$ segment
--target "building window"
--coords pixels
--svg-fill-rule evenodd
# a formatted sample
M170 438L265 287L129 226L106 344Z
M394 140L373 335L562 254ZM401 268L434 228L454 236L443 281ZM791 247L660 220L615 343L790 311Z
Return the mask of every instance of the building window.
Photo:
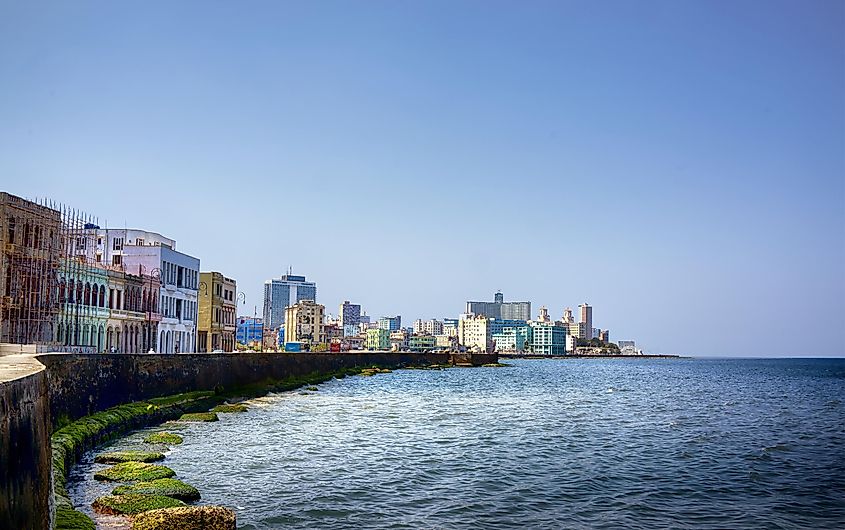
M121 265L122 261L122 256L120 255L113 255L112 260L112 265L118 266Z
M113 241L113 250L118 251L122 250L123 248L123 243L124 239L122 238L114 238Z

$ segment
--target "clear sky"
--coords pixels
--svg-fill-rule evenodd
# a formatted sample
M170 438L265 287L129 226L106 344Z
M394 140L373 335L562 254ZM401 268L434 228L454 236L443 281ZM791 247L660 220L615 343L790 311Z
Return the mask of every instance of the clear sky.
M468 299L487 300L500 288L508 299L532 301L534 314L545 304L554 318L585 300L594 306L594 326L611 329L611 339L635 339L648 351L700 355L845 355L845 3L840 1L406 2L7 2L0 4L0 188L29 198L47 196L98 216L101 226L146 228L177 239L179 249L202 259L202 270L219 270L237 280L248 301L240 313L260 312L263 281L292 269L318 283L318 298L333 315L342 299L358 302L373 316L401 314L403 319L456 317Z

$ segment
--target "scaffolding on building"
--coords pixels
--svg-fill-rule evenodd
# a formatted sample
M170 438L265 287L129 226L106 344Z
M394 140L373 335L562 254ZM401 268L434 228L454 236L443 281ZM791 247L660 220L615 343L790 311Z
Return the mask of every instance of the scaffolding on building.
M59 334L60 316L76 323L93 309L91 304L83 304L86 296L83 278L90 272L89 254L77 250L77 238L96 225L96 218L48 199L31 201L0 191L0 253L0 285L2 289L0 300L0 343L51 345L68 344L80 344L79 327L74 325L69 341ZM67 292L60 288L62 279L67 283Z

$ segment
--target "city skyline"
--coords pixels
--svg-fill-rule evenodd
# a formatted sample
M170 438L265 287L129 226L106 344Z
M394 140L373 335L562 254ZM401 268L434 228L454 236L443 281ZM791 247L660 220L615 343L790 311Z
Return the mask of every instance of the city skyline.
M551 316L587 300L616 340L630 338L650 351L696 355L763 356L841 356L845 350L845 125L843 5L746 2L732 6L676 3L541 4L519 11L487 9L471 4L325 6L257 4L249 13L224 6L176 5L165 20L152 10L93 2L82 5L4 5L0 19L0 68L9 75L0 90L0 167L6 191L27 198L47 196L98 216L101 227L145 229L178 240L180 251L201 258L202 269L233 277L247 297L237 315L262 314L263 282L292 268L320 285L318 301L333 309L351 299L373 317L402 314L403 322L456 316L467 300L486 300L495 290L549 309ZM814 333L800 335L782 323L811 306Z

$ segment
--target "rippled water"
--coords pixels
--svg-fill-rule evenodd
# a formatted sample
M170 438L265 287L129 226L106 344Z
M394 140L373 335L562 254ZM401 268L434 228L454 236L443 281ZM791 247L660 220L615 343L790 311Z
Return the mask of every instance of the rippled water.
M218 423L182 425L185 442L167 456L166 464L202 492L203 502L235 507L241 528L583 528L845 528L845 360L571 360L513 360L510 367L427 371L406 370L367 378L347 378L320 385L318 392L292 392L251 401L248 413L223 415ZM86 462L74 470L71 490L75 502L88 504L107 488L85 479L97 465ZM135 445L143 435L138 432L118 445Z

